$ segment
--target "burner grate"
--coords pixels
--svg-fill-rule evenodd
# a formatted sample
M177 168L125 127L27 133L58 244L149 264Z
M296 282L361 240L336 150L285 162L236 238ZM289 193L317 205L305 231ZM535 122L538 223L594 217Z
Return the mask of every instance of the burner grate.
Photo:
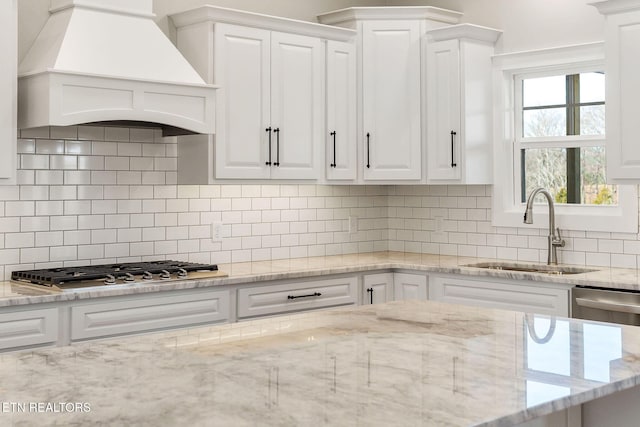
M217 265L211 264L202 264L168 260L166 261L158 261L123 263L96 265L90 266L70 267L17 271L12 272L12 280L29 282L35 284L49 286L95 280L106 279L112 276L116 279L124 279L131 276L140 277L146 274L161 274L165 272L172 273L178 273L182 270L189 272L200 271L218 271Z

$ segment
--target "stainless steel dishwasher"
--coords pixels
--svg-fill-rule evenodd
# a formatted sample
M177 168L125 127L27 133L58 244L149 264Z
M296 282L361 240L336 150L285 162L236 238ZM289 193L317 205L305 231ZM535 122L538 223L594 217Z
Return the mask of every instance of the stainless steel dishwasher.
M582 319L630 325L640 326L640 292L615 289L608 289L591 287L577 286L572 289L572 317Z

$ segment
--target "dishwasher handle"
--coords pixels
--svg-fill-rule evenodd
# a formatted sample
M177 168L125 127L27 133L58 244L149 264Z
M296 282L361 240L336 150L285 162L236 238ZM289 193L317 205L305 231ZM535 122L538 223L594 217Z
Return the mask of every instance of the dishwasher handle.
M627 304L604 301L595 300L584 298L575 298L576 304L583 307L612 311L625 313L640 314L640 305Z

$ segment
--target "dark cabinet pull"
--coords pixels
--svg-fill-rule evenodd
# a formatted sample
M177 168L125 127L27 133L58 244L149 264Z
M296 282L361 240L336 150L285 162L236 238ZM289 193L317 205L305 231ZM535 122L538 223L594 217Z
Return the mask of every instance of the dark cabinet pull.
M274 166L278 167L280 166L279 157L279 134L280 130L281 129L277 128L272 131L276 134L276 162L274 162Z
M373 288L369 288L365 290L369 293L370 297L370 304L373 304L373 296L374 290Z
M331 167L335 168L337 166L336 163L336 131L334 131L329 134L332 136L333 136L333 163L330 164L330 168Z
M370 168L370 133L368 133L366 134L367 142L367 163L366 167L369 168Z
M457 166L456 162L455 164L454 153L454 137L457 133L456 132L452 130L451 133L451 167L453 168Z
M287 298L287 299L291 300L300 298L304 298L321 296L322 294L319 292L314 292L313 294L301 295L296 296L292 295L288 295Z
M272 165L271 164L271 133L272 129L273 128L269 127L264 131L268 132L268 149L269 155L268 160L265 164L268 166Z

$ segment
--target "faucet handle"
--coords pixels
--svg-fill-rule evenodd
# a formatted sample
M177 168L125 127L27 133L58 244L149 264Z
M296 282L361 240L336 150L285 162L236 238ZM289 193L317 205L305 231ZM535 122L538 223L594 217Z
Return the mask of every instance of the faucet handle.
M556 234L553 240L553 245L556 246L564 247L566 243L564 239L562 239L562 238L559 227L557 228L556 229Z

